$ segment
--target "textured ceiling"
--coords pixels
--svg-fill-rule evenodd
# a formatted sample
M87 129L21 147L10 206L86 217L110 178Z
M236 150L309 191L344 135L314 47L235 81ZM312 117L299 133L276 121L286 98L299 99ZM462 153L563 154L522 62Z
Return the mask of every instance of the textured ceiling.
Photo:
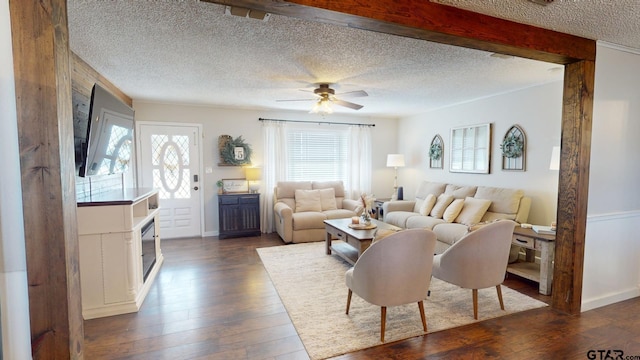
M369 97L343 99L365 105L360 111L337 107L337 111L357 115L399 116L424 112L436 108L562 79L562 68L553 64L517 58L491 58L490 53L360 30L272 15L265 21L225 14L225 6L191 0L177 1L132 1L68 0L68 11L71 49L104 76L135 100L141 100L264 109L309 110L313 102L279 102L275 100L312 98L307 91L320 82L332 83L337 93L365 89ZM636 0L596 1L557 1L545 7L523 0L438 0L442 3L520 22L640 49L640 3Z

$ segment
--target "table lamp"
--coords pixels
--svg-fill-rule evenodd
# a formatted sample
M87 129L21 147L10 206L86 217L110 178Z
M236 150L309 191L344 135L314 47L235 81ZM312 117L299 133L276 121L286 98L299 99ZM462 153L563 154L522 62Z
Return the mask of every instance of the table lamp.
M405 167L404 154L388 154L387 159L387 167L394 167L395 174L394 177L394 189L392 197L392 200L398 200L397 172L398 167Z
M249 186L250 193L257 193L259 189L259 183L255 183L260 180L261 180L261 168L249 167L245 169L245 176L248 182Z

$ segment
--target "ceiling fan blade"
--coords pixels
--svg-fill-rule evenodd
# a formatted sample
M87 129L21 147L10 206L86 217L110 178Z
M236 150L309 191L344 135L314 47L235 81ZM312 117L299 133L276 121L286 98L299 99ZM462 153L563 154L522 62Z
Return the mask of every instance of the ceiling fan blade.
M334 98L334 99L331 101L337 105L343 106L349 108L356 110L362 109L363 105L361 105Z
M359 91L353 91L337 94L338 95L342 97L346 97L344 96L351 97L364 97L368 96L368 93L366 91L362 90L357 90Z

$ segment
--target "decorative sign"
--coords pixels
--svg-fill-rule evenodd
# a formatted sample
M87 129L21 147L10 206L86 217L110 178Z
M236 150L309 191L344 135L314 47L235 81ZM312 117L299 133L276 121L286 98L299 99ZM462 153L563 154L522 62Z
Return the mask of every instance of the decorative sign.
M222 179L223 184L222 188L224 193L247 193L249 189L248 188L248 181L245 179Z

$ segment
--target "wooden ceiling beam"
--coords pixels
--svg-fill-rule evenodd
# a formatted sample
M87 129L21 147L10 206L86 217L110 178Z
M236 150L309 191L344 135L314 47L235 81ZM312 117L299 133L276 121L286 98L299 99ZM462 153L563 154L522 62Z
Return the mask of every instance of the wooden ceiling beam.
M373 31L498 53L565 65L581 60L595 61L596 45L594 40L518 23L424 0L379 0L373 1L351 0L201 0L207 2L230 6L250 8L275 14Z

